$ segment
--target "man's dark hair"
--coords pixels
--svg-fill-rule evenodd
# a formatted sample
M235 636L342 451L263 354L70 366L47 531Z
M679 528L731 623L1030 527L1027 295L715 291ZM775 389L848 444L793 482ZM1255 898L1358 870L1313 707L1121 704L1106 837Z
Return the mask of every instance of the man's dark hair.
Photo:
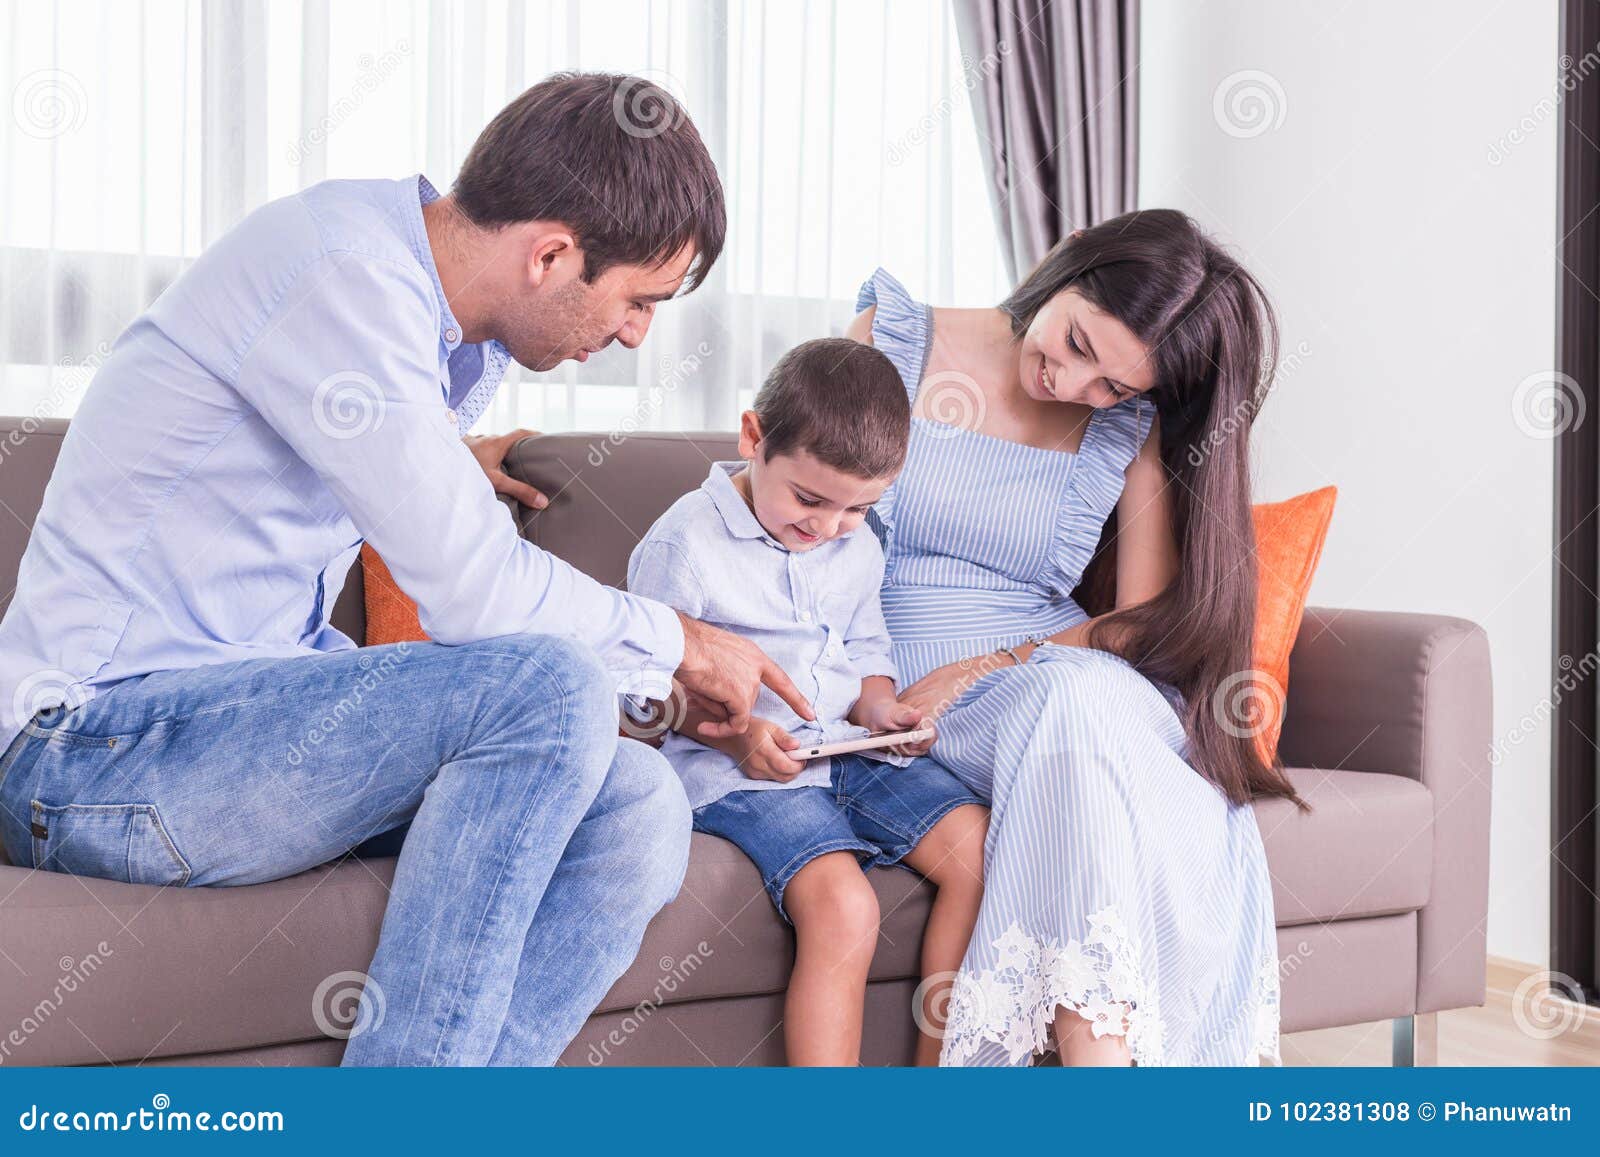
M550 76L518 96L487 125L473 145L451 191L456 202L470 222L486 230L529 220L556 220L572 228L585 255L584 281L591 282L613 264L660 265L691 244L696 255L684 284L691 290L702 282L725 244L726 216L722 186L713 161L685 110L666 90L642 78L617 74L564 72Z
M763 458L804 449L823 464L861 478L878 478L899 472L906 455L911 415L907 392L892 361L878 349L846 338L820 338L802 343L779 359L752 404L761 425Z

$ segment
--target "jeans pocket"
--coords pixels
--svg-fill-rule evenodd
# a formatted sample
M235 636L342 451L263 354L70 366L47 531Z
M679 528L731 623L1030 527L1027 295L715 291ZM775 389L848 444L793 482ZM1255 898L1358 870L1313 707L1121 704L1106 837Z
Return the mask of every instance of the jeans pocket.
M170 838L154 805L146 803L50 805L36 799L31 806L34 868L138 884L183 886L191 877L191 868Z

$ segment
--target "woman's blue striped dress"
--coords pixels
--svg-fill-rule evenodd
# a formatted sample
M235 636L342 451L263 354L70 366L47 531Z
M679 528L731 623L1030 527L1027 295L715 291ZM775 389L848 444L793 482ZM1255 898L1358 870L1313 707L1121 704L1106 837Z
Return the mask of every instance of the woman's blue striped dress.
M992 804L984 907L951 998L942 1061L946 1064L1019 1065L1047 1045L1057 1006L1073 1008L1103 1031L1122 1031L1125 1008L1129 1048L1137 1064L1252 1064L1277 1059L1279 983L1270 879L1252 807L1236 807L1188 764L1176 690L1155 685L1118 656L1086 648L1045 644L1021 668L1006 664L979 679L942 717L933 755ZM957 423L914 418L906 468L870 516L885 548L884 610L903 686L933 669L1069 627L1088 618L1071 597L1123 488L1125 470L1150 430L1152 406L1133 399L1093 414L1078 453L1047 450L988 436ZM881 269L863 285L856 308L875 306L872 341L896 364L911 396L923 386L935 415L955 419L976 400L954 380L924 382L933 313Z

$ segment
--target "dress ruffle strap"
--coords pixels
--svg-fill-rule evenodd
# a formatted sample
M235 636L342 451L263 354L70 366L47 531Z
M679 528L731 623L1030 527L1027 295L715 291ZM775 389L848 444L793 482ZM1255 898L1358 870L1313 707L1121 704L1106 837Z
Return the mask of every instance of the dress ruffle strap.
M1077 585L1097 547L1105 521L1109 517L1122 493L1126 470L1146 440L1155 416L1154 404L1138 396L1108 408L1097 409L1091 417L1073 465L1064 500L1058 510L1056 544L1052 553L1053 569L1064 586L1060 593L1068 593Z
M909 398L914 398L921 380L926 362L931 326L928 307L914 299L900 282L880 267L861 285L856 302L857 313L871 306L875 307L872 329L873 345L891 359L901 377Z

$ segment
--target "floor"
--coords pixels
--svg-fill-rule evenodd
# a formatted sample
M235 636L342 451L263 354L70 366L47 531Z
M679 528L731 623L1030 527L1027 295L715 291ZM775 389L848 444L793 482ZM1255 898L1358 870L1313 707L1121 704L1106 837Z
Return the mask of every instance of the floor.
M1438 1062L1441 1066L1462 1065L1551 1066L1600 1066L1600 1007L1584 1007L1556 997L1541 998L1537 985L1519 999L1516 993L1537 971L1526 965L1490 958L1486 1002L1482 1007L1438 1013ZM1387 1021L1287 1035L1281 1045L1284 1065L1389 1066L1391 1059L1391 1024Z

